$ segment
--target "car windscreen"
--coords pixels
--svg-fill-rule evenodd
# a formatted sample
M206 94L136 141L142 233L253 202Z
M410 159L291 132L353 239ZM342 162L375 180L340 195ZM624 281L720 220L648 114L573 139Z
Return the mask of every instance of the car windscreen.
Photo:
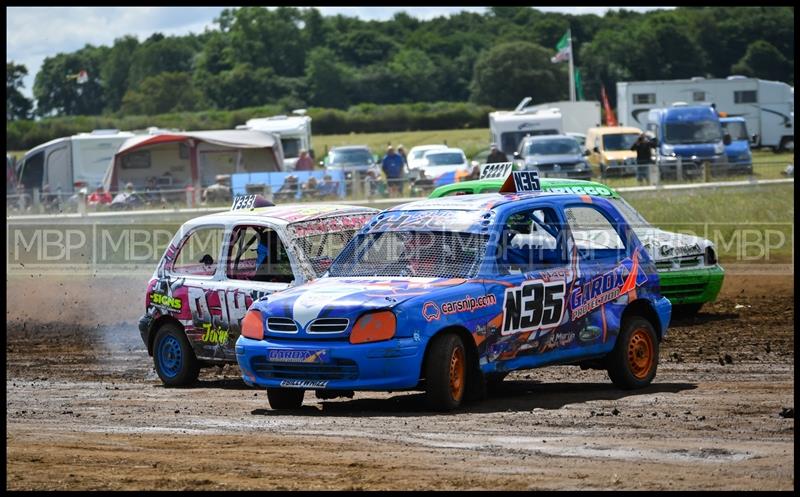
M639 237L641 232L643 234L646 229L651 228L651 225L646 221L644 217L622 198L610 198L610 200L614 205L628 224Z
M329 165L336 166L355 164L361 165L372 163L372 155L367 149L355 149L353 150L343 150L331 151L330 156Z
M455 165L464 163L466 161L465 157L461 154L457 153L436 153L434 154L430 153L424 156L428 161L428 165L434 166L445 165Z
M374 213L358 213L299 222L288 225L287 229L298 249L299 263L309 265L316 278L320 276L326 272L335 258L350 241L357 232L373 217Z
M683 122L670 122L665 125L665 136L664 141L671 144L692 144L718 142L722 140L720 124L716 121L708 120L703 121Z
M573 139L547 139L543 140L532 141L526 146L525 155L578 155L581 153L579 143Z
M384 231L356 235L329 269L329 276L349 277L401 277L470 278L476 275L485 254L489 235L464 232L440 231Z
M744 122L723 122L722 124L724 131L731 136L731 141L745 140L749 140L747 133L746 127Z
M605 151L629 151L640 135L639 133L628 133L624 134L609 134L603 136L603 147Z
M503 152L510 155L517 151L520 143L527 136L550 135L554 135L559 133L558 130L552 129L546 129L544 130L531 130L511 132L503 132L501 135L501 141L500 145Z

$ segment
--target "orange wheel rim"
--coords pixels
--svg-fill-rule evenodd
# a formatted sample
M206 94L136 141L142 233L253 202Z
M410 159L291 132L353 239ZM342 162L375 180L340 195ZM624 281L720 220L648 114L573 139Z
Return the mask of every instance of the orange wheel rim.
M456 347L452 353L450 361L450 371L449 378L450 392L453 399L460 399L464 391L465 379L465 367L464 350L460 347Z
M628 361L630 369L634 377L641 380L646 378L650 373L655 360L654 353L654 346L650 334L644 329L638 329L633 332L628 345Z

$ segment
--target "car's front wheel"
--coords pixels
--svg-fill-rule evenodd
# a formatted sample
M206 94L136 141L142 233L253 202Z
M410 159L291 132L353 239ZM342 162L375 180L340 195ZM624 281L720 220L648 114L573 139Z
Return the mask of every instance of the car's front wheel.
M158 331L154 341L153 355L156 372L165 386L177 387L190 385L196 381L199 375L200 365L183 330L175 324L166 323Z
M301 406L304 398L305 390L301 389L283 388L267 388L267 396L271 408L277 410L282 410L299 409Z
M448 411L459 407L464 397L468 369L466 349L461 339L453 333L448 333L443 335L436 336L432 341L425 366L426 388L426 400L429 408L438 411Z
M625 320L614 348L607 358L607 369L609 377L616 386L624 390L642 388L650 384L655 376L657 368L659 351L659 343L653 325L646 319L640 316L634 316Z

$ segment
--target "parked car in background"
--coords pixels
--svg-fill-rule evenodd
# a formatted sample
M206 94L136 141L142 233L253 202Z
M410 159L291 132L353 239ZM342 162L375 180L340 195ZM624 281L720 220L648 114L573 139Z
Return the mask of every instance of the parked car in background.
M747 129L746 120L742 117L721 117L720 122L724 133L731 136L730 144L725 146L725 153L727 157L730 172L736 172L749 174L753 173L752 155L750 146L752 141L757 141L757 135L750 137Z
M636 173L637 153L630 149L642 132L636 127L605 126L588 128L585 147L589 152L588 161L597 168L600 176L605 177L614 175L632 175Z
M568 179L540 178L542 191L584 194L602 196L614 204L637 235L655 262L661 284L661 291L673 304L673 314L690 315L699 311L703 304L716 300L724 279L724 270L718 262L715 244L707 239L686 234L664 231L653 226L615 191L602 183ZM429 198L458 195L498 192L505 181L503 177L462 182L437 188L431 193Z
M202 216L187 221L175 235L157 267L147 287L145 298L145 313L138 323L141 337L154 362L157 374L166 386L184 386L196 381L201 367L236 363L234 345L239 335L246 310L255 299L319 277L358 230L378 211L372 208L324 204L304 204L256 207L257 195L236 198L230 211Z
M335 147L330 150L324 160L319 163L327 169L339 170L344 171L344 175L347 186L347 195L351 194L353 186L353 178L360 181L371 171L377 179L381 172L377 158L365 144L359 146L347 146Z
M542 135L525 137L520 144L518 151L514 155L519 170L537 170L540 177L566 177L580 179L590 179L592 175L591 167L585 157L587 153L583 151L576 139L566 135Z
M423 162L418 170L427 178L432 180L435 186L453 183L459 181L469 176L472 172L472 167L468 161L462 149L458 148L445 148L443 149L435 149L426 151L423 156Z
M425 162L423 156L428 151L438 149L447 149L448 147L442 144L436 144L432 145L424 145L416 146L410 149L407 155L408 168L411 171L418 169L423 166Z

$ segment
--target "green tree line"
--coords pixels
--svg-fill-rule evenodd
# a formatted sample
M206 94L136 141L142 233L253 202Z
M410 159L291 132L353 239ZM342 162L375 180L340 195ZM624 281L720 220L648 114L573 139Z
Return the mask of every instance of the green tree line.
M29 119L33 116L99 116L118 117L199 111L220 111L275 105L281 108L315 107L343 110L358 104L405 104L417 102L465 102L507 109L529 94L538 103L568 98L567 65L550 63L558 39L571 27L576 66L581 69L586 99L598 99L604 85L614 106L616 81L687 78L693 76L724 77L734 73L793 83L794 39L793 7L688 7L639 13L625 10L611 11L604 16L545 13L529 7L492 7L482 14L467 12L422 21L402 12L385 21L364 20L340 15L323 17L315 8L280 7L273 9L247 7L224 10L214 22L214 29L184 36L167 36L157 33L142 41L132 36L121 36L109 47L87 45L79 50L46 58L34 81L35 106L18 92L27 68L7 62L7 120ZM75 76L86 70L87 80Z

